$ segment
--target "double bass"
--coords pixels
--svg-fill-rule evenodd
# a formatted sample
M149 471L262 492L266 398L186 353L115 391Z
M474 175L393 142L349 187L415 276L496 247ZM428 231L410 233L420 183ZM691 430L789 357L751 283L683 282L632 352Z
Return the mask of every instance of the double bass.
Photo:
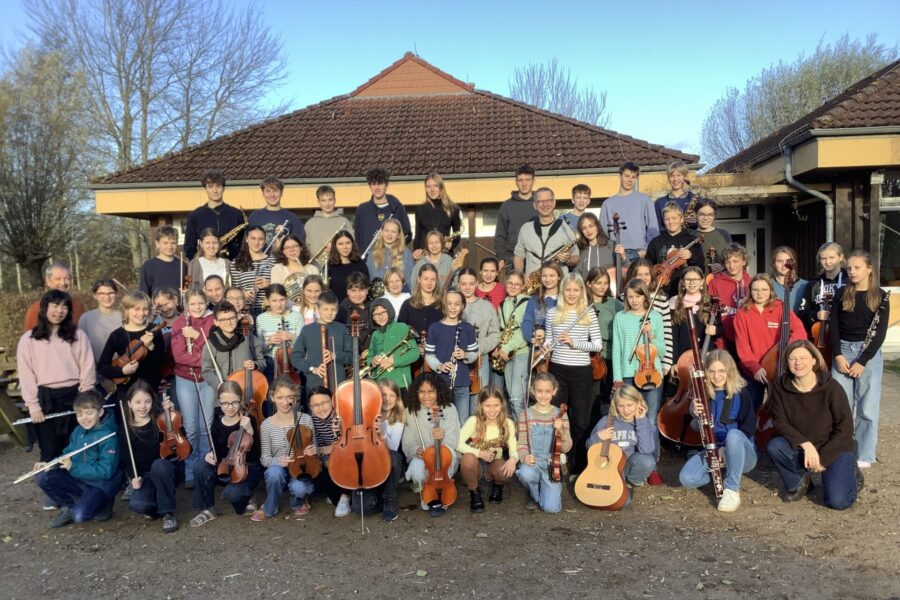
M335 391L335 412L340 421L340 430L334 442L329 461L329 472L335 484L348 490L372 489L384 482L390 474L391 460L387 445L381 435L374 419L381 414L382 399L378 385L370 379L360 379L359 335L360 319L358 312L354 310L351 316L351 330L353 366L352 378L339 384Z
M784 373L785 366L784 355L790 340L790 324L791 310L789 298L795 282L795 271L796 265L794 259L787 259L784 264L786 271L784 278L784 293L781 322L778 342L763 356L760 363L765 370L767 380L771 384ZM757 428L755 436L757 448L764 449L776 434L769 402L765 401L757 412Z
M424 450L422 458L429 476L427 480L423 485L421 493L422 501L429 505L434 501L445 507L452 505L457 500L458 492L455 482L449 473L452 461L452 454L449 448L442 445L442 440L435 439L433 445ZM432 409L431 419L433 429L439 429L441 425L441 409L436 404Z

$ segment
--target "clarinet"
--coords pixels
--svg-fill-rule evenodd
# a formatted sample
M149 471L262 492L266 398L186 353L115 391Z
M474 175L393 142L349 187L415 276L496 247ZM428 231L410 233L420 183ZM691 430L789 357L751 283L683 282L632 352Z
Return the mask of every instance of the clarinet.
M455 382L457 375L458 367L457 360L455 356L451 356L451 361L452 367L449 376L450 384L451 392L455 386ZM461 325L457 324L455 332L455 338L453 351L454 354L459 342L460 332L460 326Z
M699 423L699 430L702 446L706 456L707 466L713 485L715 497L720 500L724 491L724 480L722 472L723 466L719 458L714 429L714 422L710 407L700 350L694 323L692 318L687 318L692 348L693 362L691 370L691 380L694 397L701 403L701 414L695 415Z
M854 363L858 361L871 343L876 335L881 316L881 311L889 304L891 295L889 291L886 292L882 290L882 301L875 313L868 329L862 345Z

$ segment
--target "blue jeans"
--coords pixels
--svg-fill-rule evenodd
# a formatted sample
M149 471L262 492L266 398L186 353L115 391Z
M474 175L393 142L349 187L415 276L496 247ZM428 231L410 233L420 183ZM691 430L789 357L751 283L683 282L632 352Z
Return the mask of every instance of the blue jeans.
M532 465L521 463L518 468L516 474L521 483L527 487L533 500L538 503L543 511L549 513L557 513L561 511L561 494L562 486L561 482L554 482L550 481L548 469L539 467L539 463Z
M459 421L462 426L471 414L474 414L474 410L477 399L473 401L470 395L468 386L457 386L452 389L453 401L459 416Z
M630 263L640 258L639 249L625 249L625 254L627 262Z
M193 380L186 379L176 376L175 383L181 413L186 436L191 445L192 450L190 454L185 460L185 474L188 482L193 480L194 466L198 461L202 461L204 456L210 451L208 429L211 425L216 401L214 389L205 381L199 382L199 399ZM203 414L205 422L201 418L200 401L203 405Z
M271 517L278 513L280 496L286 487L291 494L290 505L292 509L301 505L303 500L313 492L315 487L311 479L307 477L295 478L291 477L287 468L276 464L266 468L264 476L266 489L266 499L264 505L264 510L267 517Z
M384 503L391 503L396 505L398 497L398 489L400 481L403 476L403 455L398 451L390 450L391 464L391 470L389 475L382 488L382 499Z
M509 411L509 416L515 423L526 406L528 394L523 390L526 383L530 358L527 347L516 351L516 353L507 364L504 371L504 378L508 395Z
M725 443L725 465L726 471L724 483L725 488L736 492L740 492L740 482L742 475L751 471L756 466L757 460L756 452L753 444L743 431L739 429L733 429L727 432ZM679 478L681 485L686 488L696 488L708 484L711 480L704 451L699 451L689 458L680 471Z
M36 475L36 483L53 502L62 507L70 507L73 511L73 520L78 523L90 521L107 506L114 501L114 495L110 496L102 490L81 480L74 478L67 470L56 468Z
M836 366L832 367L832 376L846 392L854 418L858 460L871 463L875 462L883 366L883 356L880 349L865 366L863 371L858 379L851 378L838 372ZM841 353L851 365L861 350L862 342L853 342L841 341Z
M204 460L195 464L194 471L194 477L195 485L193 493L193 500L194 508L199 511L213 509L215 505L215 486L220 485L225 485L222 496L227 502L231 504L236 514L243 514L259 482L263 478L264 470L259 463L248 463L248 474L245 480L239 483L232 483L219 479L216 468Z
M644 484L652 471L656 470L657 460L655 456L638 452L634 452L627 460L624 469L623 474L627 483L640 486Z
M658 460L660 452L658 421L657 416L660 408L662 395L662 386L649 390L639 390L648 406L648 410L647 417L653 429L655 442L655 448L654 457ZM632 376L623 378L624 383L634 386L634 380Z
M745 377L747 384L746 389L752 402L753 411L758 411L762 405L766 391L766 386L751 377Z
M159 458L153 462L150 471L142 474L142 485L140 489L132 489L129 501L130 511L155 517L162 514L174 514L176 509L175 500L175 490L179 481L184 479L184 462Z
M856 472L855 456L849 451L841 454L828 466L822 474L823 502L827 507L839 510L844 510L850 507L855 501L857 497ZM804 458L803 451L799 448L794 448L785 437L776 437L769 442L767 450L769 455L777 467L785 485L785 490L792 491L797 489L807 471L804 466Z

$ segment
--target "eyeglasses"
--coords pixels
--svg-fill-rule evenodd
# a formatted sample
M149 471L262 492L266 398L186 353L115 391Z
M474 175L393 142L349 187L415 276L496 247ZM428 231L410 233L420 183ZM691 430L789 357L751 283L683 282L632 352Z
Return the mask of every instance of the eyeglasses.
M699 283L703 280L699 278L683 278L684 283Z
M321 402L313 404L311 402L310 407L312 409L317 409L327 407L332 403L329 401L324 401L326 402Z
M101 296L115 296L116 294L116 292L96 292L96 294L94 295Z
M375 312L371 315L373 318L384 317L388 316L388 313L385 311L378 311L380 312Z
M216 320L222 323L229 323L236 322L238 317L234 316L232 317L225 317L217 319Z
M292 250L299 250L300 246L296 244L291 244L293 245L284 245L282 248L283 251Z
M237 401L233 402L220 402L220 405L224 408L232 408L240 406L241 402Z
M701 211L696 214L700 217L711 217L715 216L715 212L705 212Z

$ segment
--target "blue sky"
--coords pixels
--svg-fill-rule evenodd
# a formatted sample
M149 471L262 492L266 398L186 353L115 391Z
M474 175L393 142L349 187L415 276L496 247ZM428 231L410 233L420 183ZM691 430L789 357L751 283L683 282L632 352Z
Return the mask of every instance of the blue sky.
M255 3L274 32L282 37L290 71L285 87L267 92L265 101L273 105L286 100L295 109L350 91L407 52L416 50L421 57L456 77L475 83L479 88L507 95L509 77L515 67L557 56L561 64L571 69L584 85L607 91L612 129L656 143L699 153L699 131L708 109L729 85L738 86L773 62L794 60L801 52L812 52L819 41L830 42L845 33L860 38L876 32L881 42L891 46L900 42L900 2L890 0L793 2L762 0L747 2L538 2L527 0L500 2L459 0L451 3L394 1L374 3L369 1L324 2L277 0L259 0ZM0 44L6 51L20 45L27 22L17 0L3 0L5 20L0 25ZM231 0L244 6L250 0Z

